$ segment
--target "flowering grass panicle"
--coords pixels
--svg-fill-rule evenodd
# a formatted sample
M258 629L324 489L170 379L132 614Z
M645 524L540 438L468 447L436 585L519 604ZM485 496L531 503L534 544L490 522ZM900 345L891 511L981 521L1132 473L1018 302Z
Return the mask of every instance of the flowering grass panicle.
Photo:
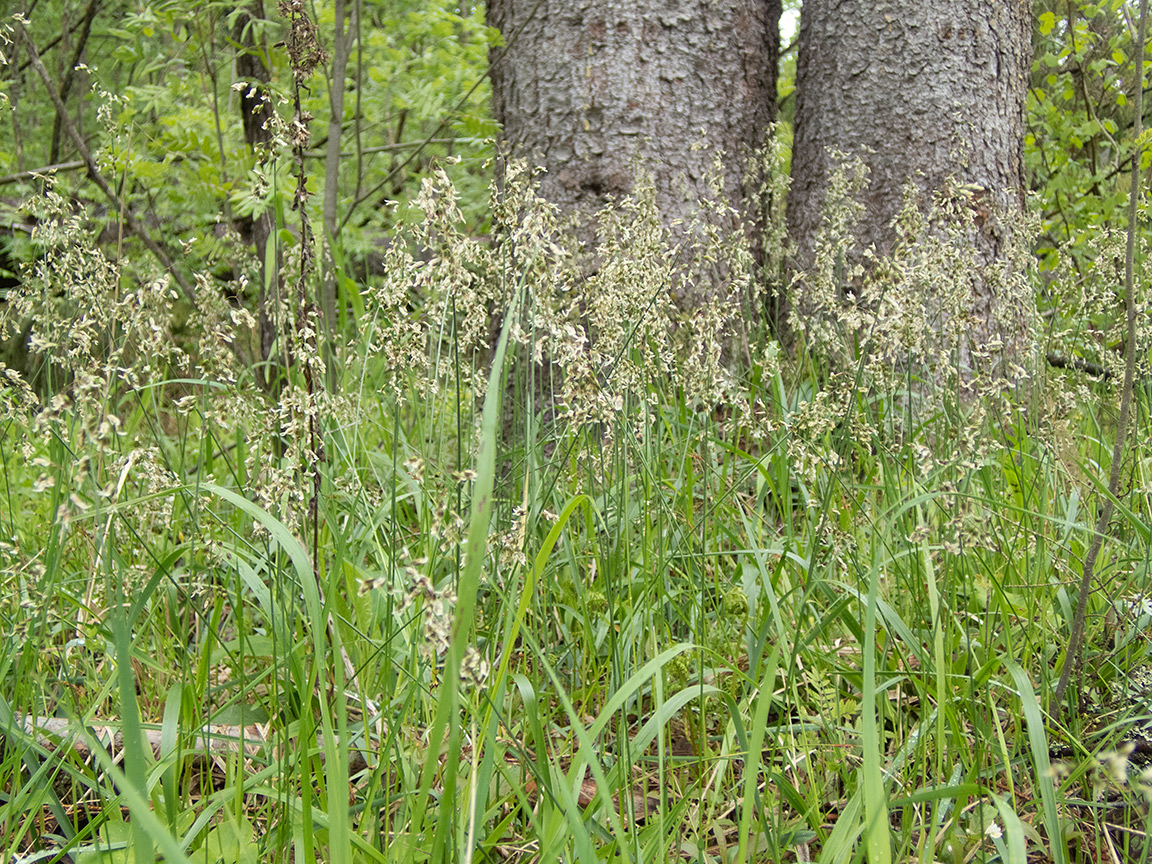
M435 396L437 389L435 377L429 374L425 318L414 309L417 299L415 291L418 266L410 251L401 243L393 243L385 254L384 277L366 291L366 309L370 317L364 325L364 336L361 349L366 364L376 367L382 387L389 400L397 404L405 404L413 391Z
M253 352L249 347L257 327L256 319L247 309L228 300L222 286L208 274L200 273L196 277L197 290L196 301L188 313L185 324L186 331L184 343L187 358L173 370L186 377L235 387L252 374L251 364ZM242 276L238 286L240 295L245 294L246 278Z
M791 183L789 167L791 157L790 142L778 123L767 130L764 144L754 152L741 183L764 216L764 223L759 242L759 251L761 256L760 309L775 310L785 298L780 295L786 260L792 251L787 234L786 203Z
M503 298L491 279L490 251L483 243L463 231L463 216L458 206L456 190L441 168L424 180L415 203L425 216L414 234L414 244L426 257L412 263L413 290L427 305L429 345L427 352L436 364L432 371L430 382L459 381L460 386L471 387L478 358L486 356L489 348L491 314L501 311ZM457 363L459 357L465 358L465 363Z
M854 249L854 226L863 213L861 200L869 178L863 163L832 154L840 162L831 181L812 268L794 275L790 324L803 345L803 357L814 358L814 374L850 388L871 417L864 425L882 432L888 441L908 443L925 434L938 444L954 435L960 453L987 452L987 422L995 416L1011 416L1009 391L1023 383L1034 363L1039 320L1029 281L1032 269L1027 250L1033 224L1025 217L998 213L983 190L957 185L938 192L929 203L910 183L905 191L903 207L893 222L895 237L891 250L880 259L872 249ZM976 238L980 234L995 236L1001 253L990 258Z
M867 309L861 308L857 287L865 272L863 264L846 256L846 251L852 248L851 240L854 227L865 212L860 198L868 183L868 169L860 159L849 162L844 154L833 152L830 156L838 165L831 178L825 196L822 225L815 238L813 261L810 267L793 275L789 292L792 302L789 311L788 327L802 339L807 350L833 364L850 365L854 358L853 335L866 327ZM862 255L867 256L869 250L862 250Z
M326 796L328 834L303 853L324 859L336 826L382 846L405 834L470 843L454 814L470 812L494 855L515 847L548 858L644 847L657 856L688 841L720 857L732 813L770 812L779 825L754 839L764 860L785 860L836 835L821 812L847 819L869 747L913 797L930 778L987 776L1009 805L1034 817L1024 733L999 734L999 717L1016 716L1028 688L1006 682L1000 658L1035 657L1028 674L1050 672L1065 621L1063 585L1084 522L1078 489L1094 469L1079 443L1086 402L1022 407L1007 382L1033 383L972 341L983 286L1007 298L1027 266L1020 259L981 281L973 276L976 190L956 190L925 209L909 194L890 257L845 254L867 173L856 163L838 177L815 264L791 310L800 350L792 357L760 327L759 277L785 260L781 218L763 249L751 247L715 188L686 226L665 227L648 177L603 212L597 250L574 251L524 165L509 163L491 193L491 235L470 234L447 174L435 171L417 198L422 218L391 239L382 272L349 299L366 310L338 353L339 389L328 389L320 322L307 300L317 274L290 298L267 298L278 335L267 368L255 368L258 323L245 310L257 261L237 258L229 284L202 273L194 301L173 297L165 281L100 256L61 212L61 240L29 272L24 302L39 352L59 354L40 392L6 369L0 408L28 458L2 490L25 508L16 520L0 507L0 562L4 645L26 639L40 651L8 652L16 705L64 705L80 717L104 716L137 699L141 718L177 730L179 748L228 712L263 711L275 735L324 733L322 757L309 746L270 753L262 779L276 794L249 796L244 814L295 830L299 792L362 745L376 763L349 777L354 810L340 794ZM593 771L606 816L629 802L634 778L660 790L662 812L638 836L564 838L589 826L560 785L578 759ZM983 786L952 825L971 859L984 854L993 818ZM180 772L156 786L189 825L209 799ZM778 141L761 156L773 170L748 175L773 213L787 188ZM905 808L901 843L927 850L943 829L926 812ZM1099 349L1112 324L1101 292L1097 319L1077 332L1061 318L1052 329ZM116 614L133 611L131 670L105 649ZM506 326L514 351L509 382L486 383L496 333ZM480 403L502 396L527 433L492 413L480 439ZM493 510L485 532L471 537L478 484ZM438 717L465 746L441 750L426 721ZM309 268L287 254L270 293ZM1034 313L1023 303L998 323L1008 329ZM871 743L862 717L874 708L882 722ZM135 673L116 703L107 682ZM404 821L429 801L423 827ZM548 847L536 825L560 825ZM292 846L269 830L266 850ZM84 672L61 675L57 656ZM39 817L39 800L15 818Z
M57 193L51 191L29 203L35 225L31 238L39 256L22 267L20 285L9 292L0 325L6 338L23 338L27 342L29 367L34 383L45 392L67 392L84 416L99 416L107 399L125 387L130 388L149 381L156 361L162 362L173 346L169 334L170 305L174 297L165 280L140 280L134 288L124 287L130 276L97 249L90 238L83 211L74 212Z

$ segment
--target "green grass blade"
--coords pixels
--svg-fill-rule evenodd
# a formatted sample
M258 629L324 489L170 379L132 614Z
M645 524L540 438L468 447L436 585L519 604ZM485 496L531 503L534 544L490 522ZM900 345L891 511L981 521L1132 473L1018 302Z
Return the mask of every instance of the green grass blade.
M493 508L492 495L495 478L495 452L500 431L501 405L504 386L504 364L511 325L517 313L518 304L514 302L507 312L492 364L484 402L480 439L476 456L476 479L473 494L471 521L467 538L465 565L460 575L453 625L453 634L445 664L443 681L428 739L429 745L412 814L408 850L410 859L417 855L433 779L439 767L438 755L441 741L458 704L460 664L470 637L476 597L488 544L488 530ZM450 797L454 792L453 784L445 783L441 818L448 819L452 810ZM433 861L448 851L443 847L433 850Z
M887 800L882 771L883 747L877 721L876 662L876 602L881 574L880 566L874 565L869 576L869 591L865 617L863 651L864 655L861 706L862 713L861 726L863 761L861 780L865 819L865 838L870 864L891 864L891 842Z
M535 587L560 536L569 519L578 506L584 506L587 510L591 510L591 502L587 495L581 494L572 498L561 512L555 523L550 530L536 556L521 594L514 617L503 635L504 650L496 673L492 680L491 689L495 692L502 692L510 660L514 653L514 647L527 613L528 608L535 593ZM493 706L490 706L485 722L486 727L490 719Z
M172 836L152 810L145 792L128 779L101 744L85 727L78 725L79 733L84 739L92 755L116 786L129 810L134 825L140 828L170 864L194 864L183 851L179 842Z
M748 843L753 813L756 808L756 794L761 763L763 742L770 708L773 703L773 694L780 655L780 644L775 644L765 664L765 673L756 696L756 706L748 739L748 750L744 762L744 788L740 824L739 847L736 860L741 864L747 860Z
M822 847L819 860L820 864L841 864L851 859L856 841L864 827L861 817L863 786L859 786L838 816L831 832Z
M1007 856L1004 860L1010 864L1014 862L1023 862L1027 860L1026 840L1022 824L1019 818L1008 803L1000 796L992 792L991 796L1004 823L1003 832L1007 839Z
M1030 681L1025 671L1014 661L1006 658L1004 662L1016 684L1028 732L1029 745L1033 759L1035 774L1034 782L1040 789L1043 808L1043 820L1048 836L1051 858L1055 864L1065 864L1067 856L1057 805L1049 756L1049 747L1041 711Z
M122 735L126 785L130 786L144 799L148 799L147 784L148 763L141 727L136 691L137 684L131 661L131 637L124 610L122 606L113 617L113 638L116 649L116 662L121 711ZM131 846L137 861L150 861L154 855L154 848L146 830L141 823L133 819L131 830Z

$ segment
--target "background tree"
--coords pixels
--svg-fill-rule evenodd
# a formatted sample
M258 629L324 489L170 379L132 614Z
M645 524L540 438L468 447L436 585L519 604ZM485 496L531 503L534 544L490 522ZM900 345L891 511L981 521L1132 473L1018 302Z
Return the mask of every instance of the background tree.
M827 190L837 164L832 151L862 160L869 173L862 214L854 230L857 251L872 247L880 257L891 251L898 232L893 221L902 208L906 183L913 182L927 202L953 180L976 191L968 202L975 212L977 262L988 267L1005 255L1010 233L1001 215L1019 212L1024 204L1023 138L1025 101L1031 57L1031 5L1023 0L921 0L904 4L807 0L802 7L797 66L797 104L788 223L798 269L812 267L815 238L822 224ZM1009 348L1017 341L1022 323L1001 306L990 279L975 288L972 338L984 342L999 336Z
M271 73L266 63L267 47L262 32L264 17L263 0L252 0L248 5L238 7L234 15L235 65L237 78L246 85L240 90L239 107L245 141L255 157L270 158L273 133L270 124L274 108L269 84ZM257 289L256 310L259 329L258 340L260 360L266 362L270 360L277 327L274 320L276 305L269 296L281 297L281 257L278 249L270 259L266 250L275 228L272 208L265 208L257 212L245 213L236 220L242 236L252 241L260 269ZM276 375L265 375L262 380L268 385L273 385ZM273 272L266 272L270 265Z
M1107 348L1124 343L1124 322L1115 314L1112 297L1113 287L1123 281L1122 256L1114 246L1126 225L1128 160L1132 152L1135 34L1127 3L1081 4L1041 0L1036 5L1035 58L1028 98L1028 127L1025 140L1027 174L1036 197L1039 234L1034 250L1043 278L1049 361L1055 365L1075 368L1095 376L1119 373L1120 354Z
M612 198L630 193L638 165L654 174L657 204L667 224L687 218L696 200L709 196L708 178L717 154L724 154L723 189L727 199L753 227L763 219L742 183L748 156L764 142L765 132L775 116L780 0L696 0L671 6L651 0L557 2L553 0L491 0L487 20L502 33L505 43L490 54L494 108L510 154L546 168L541 184L543 196L583 221Z

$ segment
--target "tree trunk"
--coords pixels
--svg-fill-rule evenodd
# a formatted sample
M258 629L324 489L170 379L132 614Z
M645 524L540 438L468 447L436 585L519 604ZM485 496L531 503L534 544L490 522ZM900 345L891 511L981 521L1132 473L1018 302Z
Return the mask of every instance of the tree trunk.
M751 152L762 145L775 112L781 0L690 0L674 4L657 0L490 0L488 22L502 32L505 44L491 51L494 110L510 154L545 168L540 193L587 227L579 235L589 243L595 236L588 219L610 200L631 192L637 166L648 170L654 177L657 203L667 226L689 217L696 201L713 197L707 183L717 154L723 154L722 187L726 198L752 230L754 246L764 218L742 182ZM736 217L724 229L737 228Z
M1024 107L1031 57L1031 4L1022 0L806 0L802 8L797 67L797 103L788 222L798 271L813 266L815 239L823 221L825 197L836 166L832 150L863 161L869 172L861 217L854 230L855 250L848 258L859 263L864 249L873 248L879 257L891 252L898 232L892 223L902 207L906 183L915 183L926 205L935 193L965 186L973 193L967 200L973 213L975 260L985 268L1002 265L1011 236L1011 214L1018 214L1024 205L1023 166ZM1013 310L1004 309L992 279L986 279L973 290L972 340L1001 339L1009 355L1027 327ZM793 300L803 306L802 293Z
M238 79L249 85L241 91L240 107L246 142L257 155L271 143L272 135L268 122L274 110L267 85L270 79L270 73L264 62L266 48L257 34L256 23L264 17L263 0L252 0L237 14L234 29L234 37L237 45L236 72ZM267 253L269 243L273 242L274 222L271 210L267 210L255 218L245 217L237 223L242 236L254 243L260 267L260 278L257 297L257 314L260 344L260 359L266 363L268 371L262 379L268 389L277 393L281 383L277 364L273 363L272 352L278 328L275 300L281 296L281 263L279 249L275 248L271 260Z

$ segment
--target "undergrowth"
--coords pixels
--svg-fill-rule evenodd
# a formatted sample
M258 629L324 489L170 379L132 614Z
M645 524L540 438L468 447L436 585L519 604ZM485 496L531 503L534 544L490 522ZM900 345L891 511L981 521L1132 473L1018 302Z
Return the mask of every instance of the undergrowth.
M247 362L256 324L204 273L193 304L166 283L105 259L85 235L83 217L52 195L39 202L35 259L6 305L6 324L28 335L39 373L28 380L7 368L0 394L2 606L0 610L0 852L6 860L337 861L514 860L733 861L964 860L1143 860L1149 776L1122 740L1137 721L1114 715L1148 661L1149 451L1140 433L1090 609L1088 662L1074 694L1084 709L1067 728L1052 721L1046 699L1062 667L1077 577L1108 468L1114 385L1038 364L1041 320L1025 298L1013 308L1014 351L974 350L965 320L964 196L908 208L906 241L858 300L858 276L823 264L792 344L781 347L741 312L764 303L747 250L701 225L671 249L646 184L604 214L594 276L557 240L556 216L514 165L492 196L492 237L468 235L445 174L427 182L417 202L426 219L388 250L386 276L360 291L355 329L335 356L340 388L308 393L303 370L321 364L303 309L283 306L282 364L269 373ZM710 270L722 281L708 302L686 313L670 301L677 278ZM1025 255L997 279L1029 298ZM824 249L835 250L849 228L830 219ZM310 501L315 468L323 484L314 517Z

